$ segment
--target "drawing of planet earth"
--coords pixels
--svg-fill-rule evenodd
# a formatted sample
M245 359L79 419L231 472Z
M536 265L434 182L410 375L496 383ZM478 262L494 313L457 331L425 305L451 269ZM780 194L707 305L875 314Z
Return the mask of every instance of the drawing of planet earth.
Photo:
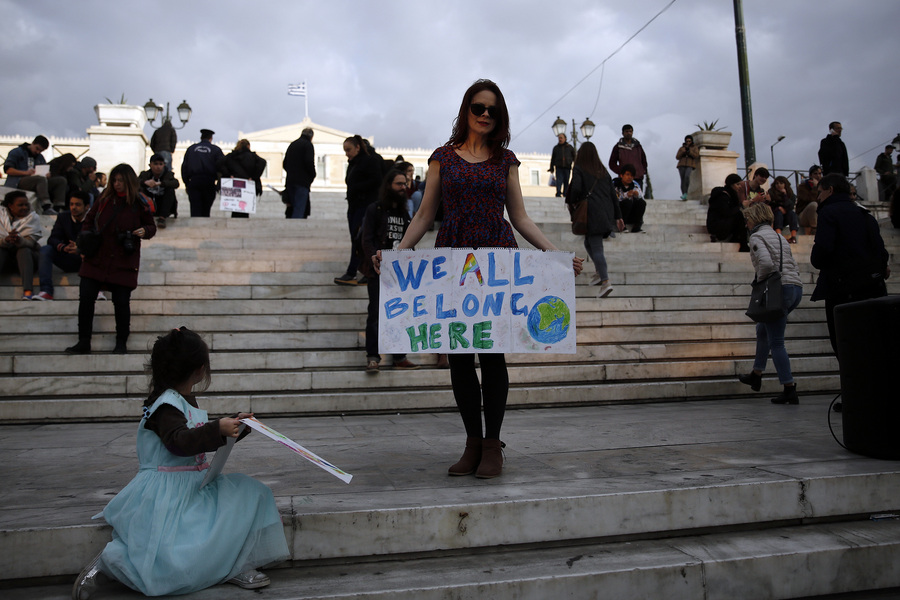
M527 328L533 339L544 344L553 344L565 338L569 328L571 316L568 306L563 300L555 296L545 296L536 302L529 313L527 319Z

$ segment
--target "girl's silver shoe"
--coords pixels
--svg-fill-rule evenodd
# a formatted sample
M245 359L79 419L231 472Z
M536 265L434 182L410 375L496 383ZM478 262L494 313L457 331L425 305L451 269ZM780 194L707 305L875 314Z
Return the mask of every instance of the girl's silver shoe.
M245 571L230 579L227 582L238 586L244 589L255 589L264 587L270 585L270 580L268 576L252 568L251 570Z
M108 581L108 577L100 570L99 566L100 554L97 554L81 572L78 576L72 590L72 596L73 600L88 600L98 587Z

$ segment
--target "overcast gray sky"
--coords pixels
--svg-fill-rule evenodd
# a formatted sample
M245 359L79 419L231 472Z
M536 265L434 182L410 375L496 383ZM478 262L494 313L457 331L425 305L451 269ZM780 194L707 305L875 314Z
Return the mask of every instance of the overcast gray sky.
M679 0L606 64L602 77L599 69L556 105L550 107L671 0L600 1L596 0L454 0L309 1L157 0L150 2L79 0L75 2L0 0L3 21L0 118L0 134L82 137L96 121L93 105L125 97L130 104L189 102L195 113L180 138L198 140L200 127L215 129L217 141L233 143L239 134L299 122L303 117L303 98L287 96L288 83L308 82L310 117L317 123L375 138L375 146L434 148L446 141L464 89L477 78L488 77L500 84L510 108L515 152L549 151L555 142L550 126L558 115L578 123L588 116L598 125L593 140L606 160L624 122L632 123L646 151L657 197L678 196L674 154L682 139L699 121L716 119L734 134L731 146L744 160L733 7L730 0ZM900 130L898 83L900 0L744 0L757 158L769 163L771 146L780 134L787 137L775 149L775 167L807 169L831 120L841 120L853 168L874 164L875 157Z

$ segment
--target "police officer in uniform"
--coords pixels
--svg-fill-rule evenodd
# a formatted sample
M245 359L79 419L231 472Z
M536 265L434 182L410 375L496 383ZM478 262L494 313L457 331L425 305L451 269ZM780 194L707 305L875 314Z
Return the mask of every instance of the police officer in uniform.
M191 217L209 217L215 198L218 182L217 164L225 158L221 148L212 144L214 132L208 129L201 129L201 141L189 147L186 151L182 165L182 179L185 183L190 205L190 211Z

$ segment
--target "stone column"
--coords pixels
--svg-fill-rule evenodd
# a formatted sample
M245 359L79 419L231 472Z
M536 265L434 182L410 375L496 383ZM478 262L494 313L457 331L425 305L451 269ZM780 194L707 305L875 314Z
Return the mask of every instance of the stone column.
M692 174L688 195L688 199L699 199L703 205L707 204L710 195L713 188L723 186L726 176L737 171L736 162L739 153L724 149L699 148L699 166Z
M99 125L91 127L87 130L90 148L89 155L97 161L97 170L108 174L113 167L121 163L127 163L138 173L147 168L148 157L147 153L149 141L142 130L147 120L142 106L105 104L107 105L96 105L94 109L98 118Z
M699 166L692 174L688 195L688 199L699 199L703 205L707 204L711 192L713 188L724 185L724 181L727 175L737 172L736 161L739 153L727 150L731 136L731 132L721 131L697 131L692 134L695 143L699 148Z
M857 194L866 200L876 202L880 200L877 176L876 172L871 167L865 166L860 171L859 175L854 183L857 189Z

